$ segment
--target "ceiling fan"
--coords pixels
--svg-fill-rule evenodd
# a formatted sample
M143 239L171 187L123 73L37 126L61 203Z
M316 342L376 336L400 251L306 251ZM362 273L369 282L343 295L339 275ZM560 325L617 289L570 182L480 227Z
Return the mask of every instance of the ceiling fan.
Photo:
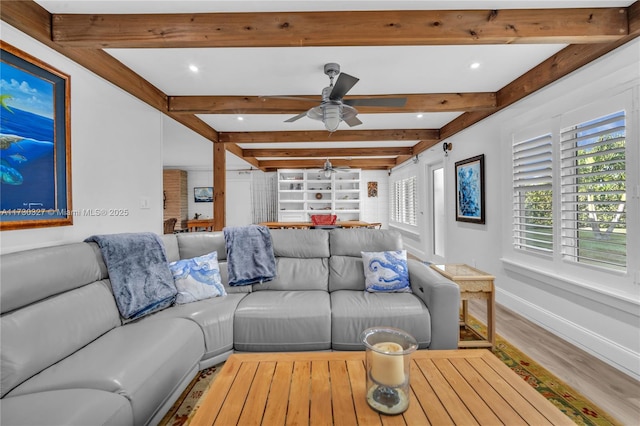
M322 171L324 172L325 177L330 177L332 173L349 171L351 169L348 167L337 167L337 168L332 165L329 159L327 159L324 164L323 167Z
M330 85L322 90L322 99L321 104L284 121L287 122L293 122L306 116L312 119L322 121L329 132L336 131L341 121L345 122L351 127L363 124L357 117L358 112L354 106L393 107L403 107L406 103L406 98L363 98L359 99L343 100L343 98L348 92L360 79L345 73L340 73L340 65L336 63L328 63L324 65L324 73L330 77ZM315 99L296 97L286 97L290 99L303 100L317 102ZM338 76L338 77L334 86L334 78Z

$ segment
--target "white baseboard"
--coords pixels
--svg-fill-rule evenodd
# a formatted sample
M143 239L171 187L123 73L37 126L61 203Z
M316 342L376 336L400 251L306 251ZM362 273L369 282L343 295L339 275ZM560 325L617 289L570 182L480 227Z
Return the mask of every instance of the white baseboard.
M635 379L640 381L640 355L606 338L567 320L528 301L501 289L496 289L496 301L502 305L585 351Z

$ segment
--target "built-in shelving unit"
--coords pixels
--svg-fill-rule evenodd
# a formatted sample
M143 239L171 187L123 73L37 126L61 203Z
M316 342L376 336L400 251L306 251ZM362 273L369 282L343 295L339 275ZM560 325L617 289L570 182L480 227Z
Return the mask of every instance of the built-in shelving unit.
M296 221L310 221L311 214L336 214L339 221L360 220L361 174L360 169L352 169L332 173L328 178L323 171L315 169L279 169L278 174L278 220L283 222Z

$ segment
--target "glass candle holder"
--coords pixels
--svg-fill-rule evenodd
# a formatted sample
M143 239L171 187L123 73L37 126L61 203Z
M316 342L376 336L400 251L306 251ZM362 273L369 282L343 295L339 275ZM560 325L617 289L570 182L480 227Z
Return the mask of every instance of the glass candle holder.
M399 414L407 410L409 403L410 387L409 389L410 356L417 348L417 342L414 337L402 330L390 327L375 327L367 329L360 335L366 349L366 391L366 399L370 407L379 412L390 415Z

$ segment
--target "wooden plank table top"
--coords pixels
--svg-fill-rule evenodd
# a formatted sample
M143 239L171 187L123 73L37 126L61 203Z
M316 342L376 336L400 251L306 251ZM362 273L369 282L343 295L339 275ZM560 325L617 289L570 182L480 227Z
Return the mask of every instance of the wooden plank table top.
M235 354L230 356L204 398L190 425L349 425L432 425L450 424L521 425L573 425L572 421L490 352L484 349L467 350L435 351L421 350L412 354L410 376L411 393L409 409L402 414L395 416L383 415L370 408L365 399L366 375L363 351Z

